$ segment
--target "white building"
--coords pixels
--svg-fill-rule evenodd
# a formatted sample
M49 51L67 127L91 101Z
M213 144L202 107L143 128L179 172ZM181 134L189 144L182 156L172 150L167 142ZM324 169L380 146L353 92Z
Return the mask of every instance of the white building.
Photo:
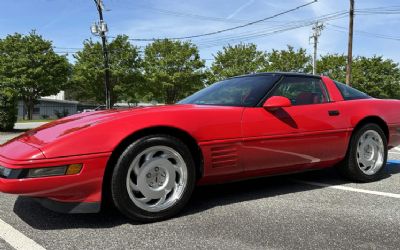
M44 97L38 100L38 103L34 107L32 117L34 119L55 119L69 115L74 114L78 112L78 107L79 101L71 101L65 100L65 92L61 90L58 94L50 96ZM18 101L18 119L22 119L24 116L27 117L27 111L24 106L22 101Z

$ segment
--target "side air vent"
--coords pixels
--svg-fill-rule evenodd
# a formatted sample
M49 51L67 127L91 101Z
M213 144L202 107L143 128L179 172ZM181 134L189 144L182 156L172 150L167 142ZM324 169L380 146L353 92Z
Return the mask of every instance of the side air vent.
M212 167L214 168L218 168L225 167L234 168L238 166L238 150L236 145L225 145L223 146L215 146L211 148Z

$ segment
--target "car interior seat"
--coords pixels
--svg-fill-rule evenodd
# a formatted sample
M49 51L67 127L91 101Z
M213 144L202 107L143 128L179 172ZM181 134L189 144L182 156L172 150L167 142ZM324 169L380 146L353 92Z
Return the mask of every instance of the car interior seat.
M302 92L298 94L295 100L296 100L296 105L310 104L314 104L321 103L321 99L320 96L315 93L309 92Z

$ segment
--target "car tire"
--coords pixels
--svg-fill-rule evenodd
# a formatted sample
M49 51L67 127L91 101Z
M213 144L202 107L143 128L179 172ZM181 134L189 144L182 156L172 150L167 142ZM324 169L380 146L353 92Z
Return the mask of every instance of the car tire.
M367 123L352 133L353 134L350 140L349 147L345 158L338 166L340 173L349 179L358 182L369 182L381 179L385 170L388 152L387 140L386 136L381 127L373 123Z
M172 136L161 134L143 137L137 140L126 148L119 158L113 171L111 178L111 193L112 201L121 213L130 218L136 221L145 222L151 222L163 220L176 215L188 202L195 186L196 176L195 165L189 149L183 142Z

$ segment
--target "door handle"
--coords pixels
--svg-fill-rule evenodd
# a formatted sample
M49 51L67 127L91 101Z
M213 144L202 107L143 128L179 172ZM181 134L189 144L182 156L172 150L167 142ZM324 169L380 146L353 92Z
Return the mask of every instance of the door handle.
M329 111L328 112L329 116L336 116L340 115L340 112L337 110L331 110Z

